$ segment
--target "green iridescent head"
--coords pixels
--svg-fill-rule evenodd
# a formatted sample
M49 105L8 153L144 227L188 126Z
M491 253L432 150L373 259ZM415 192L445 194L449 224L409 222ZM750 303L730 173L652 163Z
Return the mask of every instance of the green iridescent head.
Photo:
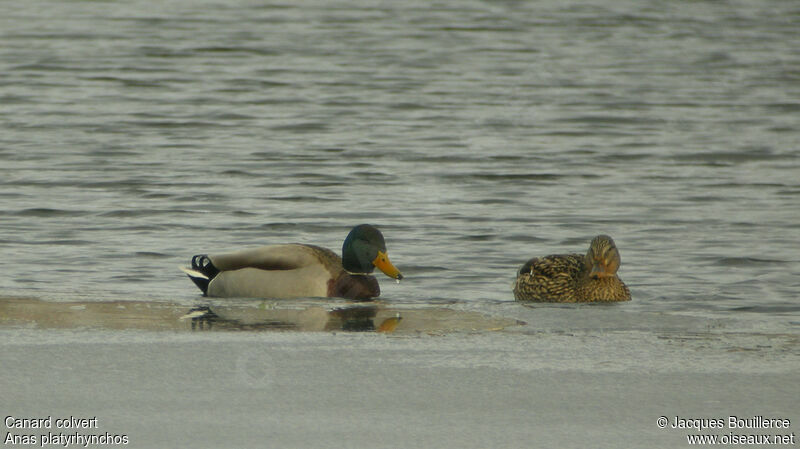
M388 276L398 280L404 278L399 270L393 266L388 257L384 237L376 227L366 224L362 224L353 228L344 241L342 249L342 263L345 270L352 274L369 274L377 267Z

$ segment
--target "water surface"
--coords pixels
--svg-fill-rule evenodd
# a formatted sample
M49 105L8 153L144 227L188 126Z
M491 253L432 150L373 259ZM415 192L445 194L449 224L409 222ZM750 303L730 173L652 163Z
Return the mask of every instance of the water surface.
M796 326L800 285L800 156L800 30L800 10L794 1L652 2L598 1L580 6L553 2L304 2L293 4L251 2L139 1L134 2L54 1L6 4L0 23L0 243L3 292L50 299L195 301L199 292L176 268L192 255L262 244L305 241L338 249L351 226L368 221L383 229L392 259L407 277L400 285L381 277L384 300L404 302L463 302L489 305L513 300L510 288L516 268L533 255L585 251L594 234L612 234L622 254L621 274L635 298L623 310L754 317Z

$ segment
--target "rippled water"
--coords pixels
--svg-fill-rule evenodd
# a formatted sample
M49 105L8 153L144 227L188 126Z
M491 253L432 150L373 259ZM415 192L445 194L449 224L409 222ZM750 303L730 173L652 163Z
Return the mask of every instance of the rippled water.
M606 232L615 238L623 259L621 275L633 292L629 309L797 318L800 282L800 6L794 1L595 2L578 7L556 2L277 2L124 1L15 2L4 6L0 23L0 244L3 293L51 298L192 300L200 293L176 268L196 253L291 241L315 243L338 249L351 226L367 221L383 229L392 259L408 278L399 285L381 277L385 300L494 302L514 300L510 290L516 268L530 256L585 251L592 236Z

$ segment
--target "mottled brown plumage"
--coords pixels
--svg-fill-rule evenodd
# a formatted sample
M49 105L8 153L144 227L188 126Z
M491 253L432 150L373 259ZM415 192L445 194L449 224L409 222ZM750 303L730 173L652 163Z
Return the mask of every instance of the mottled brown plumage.
M617 248L610 236L600 235L593 239L587 254L550 255L540 258L533 258L526 262L518 272L513 288L515 299L523 301L562 302L592 302L627 301L631 299L629 289L616 274L621 262Z

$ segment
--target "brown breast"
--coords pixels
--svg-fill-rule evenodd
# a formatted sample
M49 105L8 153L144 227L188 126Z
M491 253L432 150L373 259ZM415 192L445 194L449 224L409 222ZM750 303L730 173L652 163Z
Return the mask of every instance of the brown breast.
M380 296L380 288L377 280L374 276L368 275L353 275L343 271L336 279L332 279L328 281L328 296L360 300L366 300Z

